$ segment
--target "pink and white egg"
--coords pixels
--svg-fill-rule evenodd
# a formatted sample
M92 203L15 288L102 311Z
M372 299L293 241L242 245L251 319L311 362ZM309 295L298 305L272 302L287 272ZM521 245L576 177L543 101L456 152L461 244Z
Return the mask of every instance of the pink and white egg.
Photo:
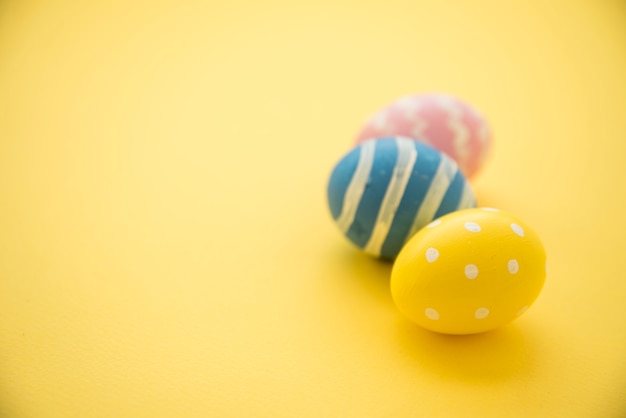
M411 138L421 141L446 154L456 161L464 174L469 178L475 175L482 166L488 154L492 141L491 131L485 119L478 110L466 103L454 97L444 94L421 94L400 98L377 112L369 119L357 137L356 143L360 143L369 139L390 136L402 136Z

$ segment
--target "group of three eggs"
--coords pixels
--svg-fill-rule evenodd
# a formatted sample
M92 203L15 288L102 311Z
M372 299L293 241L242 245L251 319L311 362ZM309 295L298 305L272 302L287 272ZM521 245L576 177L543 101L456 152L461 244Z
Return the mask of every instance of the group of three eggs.
M483 165L492 141L489 127L482 115L470 105L452 96L441 94L424 94L404 97L383 108L371 117L358 135L355 146L335 166L328 182L328 202L331 214L338 227L353 244L372 256L394 261L391 277L391 294L396 305L410 320L429 330L450 334L469 334L483 332L502 326L525 312L538 296L545 279L546 254L539 237L526 223L510 213L491 208L476 208L477 202L469 181Z

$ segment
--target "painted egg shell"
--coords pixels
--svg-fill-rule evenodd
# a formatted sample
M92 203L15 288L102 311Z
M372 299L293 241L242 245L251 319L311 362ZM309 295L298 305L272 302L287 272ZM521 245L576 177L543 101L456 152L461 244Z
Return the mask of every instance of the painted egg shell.
M487 122L476 109L460 100L446 94L423 94L404 97L392 103L372 116L357 136L357 143L373 138L398 135L413 138L424 142L445 153L456 161L465 175L470 178L480 169L484 162L491 144L491 133Z
M429 330L449 334L469 334L487 331L502 326L524 313L538 296L544 284L546 273L546 254L538 235L523 221L508 213L486 208L459 211L437 219L410 239L397 257L392 270L391 291L393 299L399 310L415 323Z
M332 216L343 233L356 245L372 256L394 259L408 238L435 218L456 210L476 206L474 192L454 161L431 147L408 138L392 137L366 141L356 147L341 159L332 172L328 186L328 201Z

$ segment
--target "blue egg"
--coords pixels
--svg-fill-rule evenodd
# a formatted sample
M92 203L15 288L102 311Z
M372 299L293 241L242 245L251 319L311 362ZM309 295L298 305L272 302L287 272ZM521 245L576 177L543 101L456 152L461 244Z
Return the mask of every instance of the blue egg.
M380 258L395 258L407 240L434 219L457 210L476 207L476 199L468 181L451 158L429 146L412 139L396 136L365 141L345 155L334 168L328 184L328 202L332 216L340 229L350 241L367 253Z

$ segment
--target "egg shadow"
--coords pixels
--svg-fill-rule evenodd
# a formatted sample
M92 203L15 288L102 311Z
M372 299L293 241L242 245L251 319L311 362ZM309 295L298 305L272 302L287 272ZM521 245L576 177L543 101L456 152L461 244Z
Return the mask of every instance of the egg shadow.
M438 379L461 382L468 385L489 384L522 377L536 368L538 359L536 344L537 336L530 324L522 324L515 322L501 328L488 332L470 335L445 335L426 330L409 321L397 309L390 294L390 276L394 261L377 259L358 251L345 247L341 249L335 247L332 252L335 263L339 267L347 285L362 295L367 295L378 303L385 305L385 309L393 310L396 314L390 322L390 337L395 340L399 350L407 360L407 366L431 375Z
M536 367L537 357L533 338L528 328L513 324L485 333L469 335L448 335L435 333L419 327L402 317L397 318L397 339L404 352L412 361L414 367L433 374L444 380L450 380L470 384L487 384L519 378L531 372Z
M389 287L391 271L393 265L393 261L375 258L364 253L348 247L336 248L331 252L334 259L334 265L339 268L340 274L343 278L344 283L352 288L358 289L358 293L364 293L379 302L395 309L391 296Z

